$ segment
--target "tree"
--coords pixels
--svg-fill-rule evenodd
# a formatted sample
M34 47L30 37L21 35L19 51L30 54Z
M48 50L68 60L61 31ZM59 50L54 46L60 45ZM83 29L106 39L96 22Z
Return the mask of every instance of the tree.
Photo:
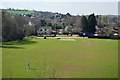
M16 36L12 36L15 34L16 28L12 26L16 26L14 18L14 16L8 13L7 12L6 10L2 10L2 40L5 41L10 41L16 38Z
M28 24L28 22L24 17L17 15L15 15L15 22L16 26L13 27L16 27L16 33L17 39L18 39L22 40L25 36L24 29L24 25Z
M71 17L70 13L65 14L69 16Z
M52 23L48 23L48 26L52 26Z
M62 23L62 29L65 29L65 23Z
M47 24L47 22L45 20L41 20L41 26L46 26Z
M2 41L6 42L7 41L22 40L24 37L24 25L28 24L27 23L24 17L22 17L18 15L14 15L9 13L5 10L2 10Z
M89 14L88 21L88 25L87 32L90 33L95 33L96 30L95 27L97 24L96 18L94 14L94 13L90 15Z
M81 20L82 32L86 33L88 30L88 25L87 18L84 16L82 16Z

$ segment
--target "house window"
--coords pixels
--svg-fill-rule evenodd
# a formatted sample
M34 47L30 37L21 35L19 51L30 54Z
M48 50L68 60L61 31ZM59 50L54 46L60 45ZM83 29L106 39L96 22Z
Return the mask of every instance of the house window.
M46 29L45 30L46 32Z

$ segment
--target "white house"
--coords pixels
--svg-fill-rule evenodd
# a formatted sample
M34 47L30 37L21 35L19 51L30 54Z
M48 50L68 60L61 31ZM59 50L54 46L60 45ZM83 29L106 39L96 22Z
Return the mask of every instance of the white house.
M51 34L52 30L52 28L50 27L39 27L39 29L37 31L38 34Z

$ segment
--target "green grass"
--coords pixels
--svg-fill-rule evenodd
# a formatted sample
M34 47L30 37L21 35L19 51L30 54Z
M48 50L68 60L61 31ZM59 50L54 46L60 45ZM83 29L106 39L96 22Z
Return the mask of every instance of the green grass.
M34 12L32 11L18 11L10 10L6 10L9 12L15 14L32 14Z
M3 78L55 78L53 77L60 78L58 77L67 78L117 78L118 76L118 41L116 40L105 40L99 39L101 40L95 39L78 39L75 41L62 41L55 39L38 39L32 38L34 39L26 39L23 41L17 41L4 43L2 51L3 51L2 56L3 61L2 69L3 67L3 72L2 74ZM30 63L31 63L31 70L29 71L27 71L27 64Z

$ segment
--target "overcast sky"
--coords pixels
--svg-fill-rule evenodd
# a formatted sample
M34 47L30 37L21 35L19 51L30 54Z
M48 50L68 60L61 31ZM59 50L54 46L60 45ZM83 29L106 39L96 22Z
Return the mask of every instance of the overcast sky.
M2 0L0 3L0 8L13 8L18 9L16 8L23 9L28 9L32 10L33 9L41 11L44 11L57 12L65 14L68 13L75 15L82 14L89 14L93 13L98 14L109 15L107 14L112 15L117 15L118 13L118 0L82 0L84 1L80 0L82 1L78 0L36 0L38 1L32 0L9 0L5 1L7 0Z

